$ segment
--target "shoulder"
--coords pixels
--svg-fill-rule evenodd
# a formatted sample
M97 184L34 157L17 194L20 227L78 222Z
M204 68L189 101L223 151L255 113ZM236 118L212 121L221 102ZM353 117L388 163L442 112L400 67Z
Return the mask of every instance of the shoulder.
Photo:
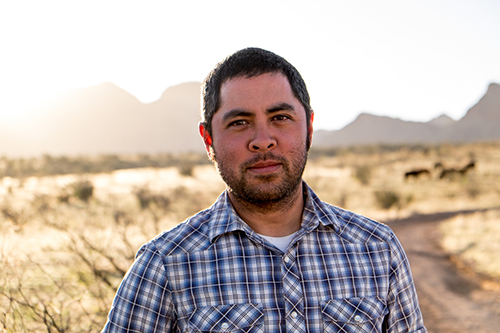
M356 243L381 242L394 242L395 236L390 227L373 219L341 208L325 202L321 200L306 183L305 188L307 196L304 212L304 217L314 220L317 218L322 225L327 226L332 226L337 234L347 242Z
M162 257L179 253L188 253L203 250L210 246L209 231L210 226L209 225L212 218L212 207L211 207L188 218L173 228L163 232L142 246L138 253L138 256L146 252L154 252Z
M380 242L393 242L395 239L395 235L391 228L387 225L370 218L335 206L324 202L322 202L317 206L326 218L327 215L335 228L339 236L350 242L355 243Z

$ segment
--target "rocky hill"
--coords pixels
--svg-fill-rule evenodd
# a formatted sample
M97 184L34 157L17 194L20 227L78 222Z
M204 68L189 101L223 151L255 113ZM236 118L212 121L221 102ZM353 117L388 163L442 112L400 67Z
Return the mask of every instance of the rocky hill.
M372 144L417 144L442 143L446 142L453 143L460 143L482 141L500 140L500 84L490 84L486 93L466 114L461 120L455 121L444 114L428 122L412 122L388 117L378 116L362 113L354 121L338 131L326 131L320 130L315 132L313 146L318 147L327 147Z
M166 90L159 100L148 104L142 103L126 91L111 83L103 83L99 85L67 92L47 103L38 107L32 116L16 126L19 130L9 133L9 138L0 144L0 155L39 155L43 153L58 155L68 154L72 155L109 153L116 154L127 153L188 152L205 150L198 135L196 125L199 120L199 105L200 83L187 83L172 87Z

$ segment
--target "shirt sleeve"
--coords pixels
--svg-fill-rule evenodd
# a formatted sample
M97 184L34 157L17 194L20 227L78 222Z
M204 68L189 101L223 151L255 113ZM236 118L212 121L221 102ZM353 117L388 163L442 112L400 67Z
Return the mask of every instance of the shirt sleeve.
M170 332L174 330L175 322L175 314L171 292L168 289L168 283L164 266L160 255L152 243L143 246L139 251L135 261L125 276L121 284L113 301L112 307L108 316L108 320L102 331L103 333L132 332Z
M391 249L391 262L390 285L388 303L389 313L386 319L386 327L388 333L427 333L423 320L418 301L417 293L415 287L408 259L404 250L397 237L393 234Z

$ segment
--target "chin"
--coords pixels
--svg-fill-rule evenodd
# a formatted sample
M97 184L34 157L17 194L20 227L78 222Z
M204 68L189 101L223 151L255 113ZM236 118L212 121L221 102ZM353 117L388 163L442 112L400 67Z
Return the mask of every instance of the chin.
M285 202L289 199L294 197L297 190L297 186L290 186L290 183L285 182L275 183L267 182L252 186L249 183L244 186L239 185L233 188L230 188L233 194L241 200L248 203L258 205L264 205L273 204L281 202Z

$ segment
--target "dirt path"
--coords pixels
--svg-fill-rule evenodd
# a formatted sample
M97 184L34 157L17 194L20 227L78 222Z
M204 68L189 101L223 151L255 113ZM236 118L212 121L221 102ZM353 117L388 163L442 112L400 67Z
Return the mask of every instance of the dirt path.
M474 274L457 268L453 263L449 255L443 252L439 245L439 222L454 215L470 213L474 211L462 211L415 216L402 220L387 222L395 232L406 250L412 269L423 315L425 324L430 333L481 332L500 332L500 291L496 288L484 288L486 282Z

